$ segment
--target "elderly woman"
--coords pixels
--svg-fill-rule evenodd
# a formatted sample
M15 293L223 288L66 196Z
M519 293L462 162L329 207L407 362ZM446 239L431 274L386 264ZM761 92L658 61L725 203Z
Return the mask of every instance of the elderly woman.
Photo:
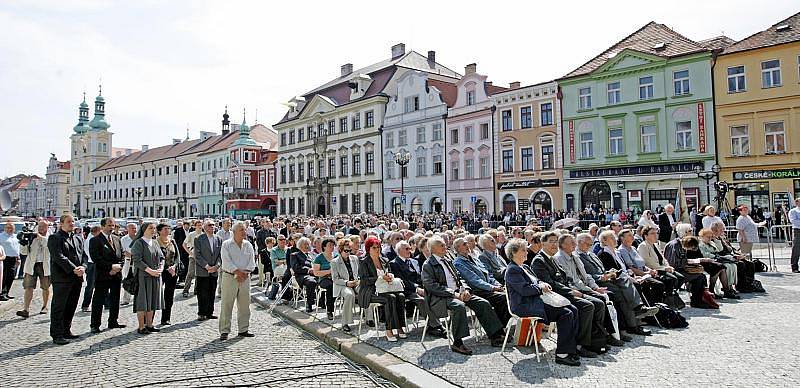
M359 272L359 264L358 259L353 253L352 246L355 246L349 238L342 238L337 242L339 254L330 262L331 271L331 275L333 282L333 297L342 299L342 328L346 333L351 331L350 325L353 325L353 312L357 287L359 284L358 276Z
M379 238L372 236L365 241L366 254L359 261L358 267L360 286L358 293L358 304L363 309L368 309L370 303L379 303L383 305L384 315L386 326L386 337L389 342L397 342L393 330L397 329L399 338L403 339L408 337L404 331L405 323L405 298L402 291L377 293L376 283L380 277L389 284L394 280L394 276L390 271L389 261L381 255L381 243Z
M557 322L558 335L555 361L559 364L571 366L579 366L580 362L577 353L576 335L578 330L577 323L578 310L570 304L563 307L553 307L542 302L540 295L553 292L549 284L539 281L528 265L524 264L527 258L528 244L524 239L512 239L505 246L506 254L511 260L505 272L505 282L511 312L520 317L539 317L545 322Z
M312 265L313 272L317 279L318 287L325 289L325 300L317 301L318 307L325 307L327 311L327 316L328 320L333 320L334 303L333 286L333 282L331 278L331 262L334 258L335 239L331 237L323 237L320 244L321 252L315 258Z
M645 227L657 227L657 224L654 222L652 212L649 210L645 210L642 214L637 223L638 226Z
M300 287L304 287L306 291L306 312L311 314L315 300L315 295L318 282L313 269L312 259L310 258L311 250L311 239L304 237L300 237L297 241L295 245L296 250L291 253L289 257L290 269L287 273L291 273Z
M619 238L620 244L618 250L618 254L630 271L640 283L640 290L650 304L658 303L663 303L665 296L665 284L658 279L659 275L657 270L647 266L644 259L633 245L634 237L631 229L623 229L619 234Z
M153 326L153 318L155 310L161 310L163 302L161 284L161 278L164 267L164 256L154 239L156 234L156 224L148 222L144 222L131 245L132 264L136 270L138 281L138 289L134 299L134 310L137 314L139 334L147 334L160 331Z
M705 229L710 229L713 224L719 223L724 225L723 221L720 217L716 215L716 207L709 205L705 209L703 218L702 219L702 227Z
M175 241L170 235L171 229L168 224L162 224L157 225L156 230L158 235L157 244L163 255L164 259L163 265L165 269L162 273L162 279L164 286L164 305L161 316L161 326L170 325L171 313L173 304L174 294L178 278L177 274L179 269L180 260L178 247Z
M714 233L711 229L703 229L699 231L700 241L699 248L702 255L701 264L706 272L710 275L709 282L709 289L714 291L717 279L718 277L722 285L723 293L722 297L715 295L719 299L725 298L740 299L733 288L737 281L737 268L732 256L721 256L722 246L717 244L713 241Z

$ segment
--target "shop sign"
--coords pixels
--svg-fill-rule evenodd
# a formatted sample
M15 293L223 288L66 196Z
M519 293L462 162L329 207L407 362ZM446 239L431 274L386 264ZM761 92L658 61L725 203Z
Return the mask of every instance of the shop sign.
M510 182L502 182L497 184L499 190L504 190L524 188L556 187L559 186L559 179L537 179L535 180L529 180Z
M733 172L733 180L744 180L767 179L800 178L800 168L794 168L792 169L762 170L735 172Z
M573 179L586 178L613 177L618 176L643 175L666 174L676 174L687 173L694 174L695 166L703 167L702 162L689 162L685 163L667 164L653 165L631 166L607 168L576 170L569 171L570 177Z
M568 120L569 130L569 143L570 161L571 163L575 163L575 138L574 123L571 119L569 122Z
M697 104L698 125L699 143L699 153L706 153L706 139L705 124L704 105L703 101Z

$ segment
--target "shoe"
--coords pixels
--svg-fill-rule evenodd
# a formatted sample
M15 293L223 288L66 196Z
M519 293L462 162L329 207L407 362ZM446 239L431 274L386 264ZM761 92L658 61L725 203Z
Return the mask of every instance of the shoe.
M332 321L334 318L334 317L333 313L327 313L327 319Z
M640 326L628 331L628 332L632 334L647 336L649 336L653 333L650 330L645 328L641 326Z
M613 346L619 347L624 346L625 343L626 342L620 339L617 339L612 336L608 336L607 339L607 344Z
M71 333L71 332L65 335L64 334L64 338L69 339L77 339L81 337L78 335Z
M451 351L461 354L466 355L472 355L473 353L472 351L463 344L459 346L451 345L450 347Z
M408 335L405 333L399 333L397 338L404 339L408 338Z
M555 359L555 363L570 366L581 366L580 361L570 356L564 357L560 357L556 356Z
M640 306L640 307L634 310L635 316L636 319L640 319L645 317L654 316L658 313L659 309L659 308L654 306L650 307L644 306Z
M189 293L187 292L182 292L182 297L185 298L189 298Z
M5 294L5 297L9 300L15 299L15 297L13 296L8 295L10 294Z
M367 322L367 326L371 327L375 327L375 324L373 320L368 320Z
M342 330L345 332L350 333L352 330L349 325L346 324L342 326Z
M162 321L161 324L161 326L167 326L171 325L171 322L169 321Z
M98 327L91 327L90 332L94 334L98 334L102 332L102 330Z
M238 337L250 338L254 337L254 334L247 332L249 331L246 331L238 333Z
M0 295L0 301L8 301L9 299L4 295Z
M713 296L714 294L714 299L718 300L722 300L726 297L722 294L718 294L714 293Z
M447 338L447 334L446 333L442 327L437 327L435 328L430 328L426 331L426 335L430 335L434 337L441 338Z
M578 349L578 355L583 358L597 358L598 354L585 348L586 347L581 347L583 348Z
M82 307L81 310L81 312L85 313L89 313L91 312L90 308L86 307Z
M393 336L388 336L387 334L387 338L386 336L388 342L398 342L397 337Z
M633 339L634 338L630 336L623 332L621 332L620 335L620 339L625 342L631 342Z
M52 342L57 345L65 345L70 343L70 341L64 338L54 338Z
M108 325L108 329L114 329L121 328L125 328L127 325L117 323L113 323Z
M725 298L736 299L741 299L741 297L734 292L736 291L730 290L726 290L723 295L724 295Z
M229 333L222 333L220 336L220 340L225 341L223 340L227 340L229 335L227 334Z
M218 319L218 316L212 315L211 315L206 318L213 320Z
M124 306L128 305L131 303L128 301L124 301L119 305Z
M40 310L40 314L46 314L48 313L48 309L45 307L44 307Z
M28 318L30 314L29 313L27 310L16 311L16 315L24 318Z
M158 329L152 326L146 326L145 329L150 332L160 332L160 329Z
M200 315L197 320L200 321L204 321L209 319L208 317Z
M141 328L143 329L137 329L137 333L143 335L148 335L152 333L145 328Z
M584 349L588 350L595 353L599 355L604 354L608 352L608 348L606 347L584 347Z
M793 268L792 273L800 273L800 269L794 269Z

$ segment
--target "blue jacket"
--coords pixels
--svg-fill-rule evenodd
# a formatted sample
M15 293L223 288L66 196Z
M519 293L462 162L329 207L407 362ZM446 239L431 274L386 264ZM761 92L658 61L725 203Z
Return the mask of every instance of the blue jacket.
M483 264L476 260L470 260L460 255L455 260L454 265L459 274L471 288L487 291L491 291L495 287L499 287L500 285L483 265Z
M546 319L544 304L539 297L541 291L528 274L533 275L533 271L526 265L520 266L513 262L508 265L505 273L506 289L508 294L510 310L516 315L522 317L530 317L534 316Z

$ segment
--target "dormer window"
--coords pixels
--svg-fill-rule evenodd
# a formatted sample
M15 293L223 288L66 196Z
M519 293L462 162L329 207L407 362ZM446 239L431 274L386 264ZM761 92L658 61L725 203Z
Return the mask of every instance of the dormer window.
M473 90L468 90L466 93L467 105L474 105L475 103L475 91Z
M406 97L405 100L405 113L412 112L419 110L419 98L418 96L415 96L411 97Z

